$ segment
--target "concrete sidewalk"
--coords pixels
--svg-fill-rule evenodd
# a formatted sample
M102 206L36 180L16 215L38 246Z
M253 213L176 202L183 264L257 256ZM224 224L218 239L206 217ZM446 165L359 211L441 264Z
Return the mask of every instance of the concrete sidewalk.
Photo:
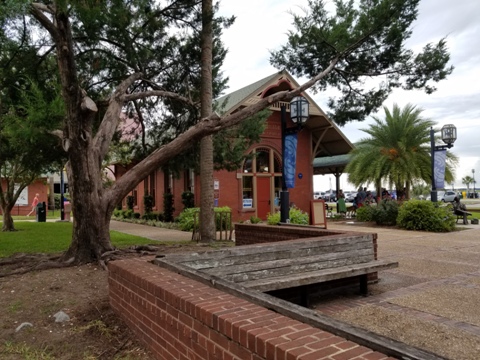
M395 261L399 261L399 268L379 272L380 282L369 287L370 296L362 297L354 293L328 296L312 302L316 311L342 320L380 334L435 353L444 357L457 360L464 359L478 360L480 356L480 225L458 225L458 231L447 233L434 233L411 231L382 227L370 227L353 222L333 223L328 223L328 229L378 233L378 258Z
M110 222L110 230L112 230L142 237L157 241L192 241L192 233L190 232L176 230L163 228L144 225L118 221L112 220Z

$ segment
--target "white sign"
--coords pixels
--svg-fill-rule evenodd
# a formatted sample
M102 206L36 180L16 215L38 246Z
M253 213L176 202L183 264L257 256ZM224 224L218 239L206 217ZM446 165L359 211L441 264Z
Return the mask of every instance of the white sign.
M16 205L27 205L29 204L28 199L28 187L27 187L23 189L18 198L15 204ZM15 184L14 187L14 192L16 192L18 190L19 186L20 185Z
M214 190L219 190L219 180L214 180Z
M245 198L247 199L243 199L243 208L252 208L253 206L253 199L249 198L251 199Z

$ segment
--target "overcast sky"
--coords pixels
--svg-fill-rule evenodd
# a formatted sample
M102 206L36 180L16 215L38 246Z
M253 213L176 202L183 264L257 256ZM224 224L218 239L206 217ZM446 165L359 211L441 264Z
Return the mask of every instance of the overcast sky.
M439 89L431 95L418 91L395 91L384 104L390 108L395 103L402 107L409 103L424 109L423 115L437 122L440 127L446 124L454 124L457 128L457 141L451 151L460 158L460 163L456 171L455 187L462 187L461 179L467 175L472 176L472 169L475 169L475 178L480 180L480 10L480 0L420 0L419 15L413 26L413 33L407 45L414 50L420 50L428 42L437 42L443 37L447 37L447 43L451 56L451 63L455 68L454 72L445 80L435 85ZM223 40L228 52L223 68L224 74L230 78L228 93L248 85L253 82L272 74L277 70L269 64L270 51L278 48L287 41L287 30L293 29L291 11L297 13L307 4L307 0L221 0L220 6L222 15L235 15L237 19L232 27L224 32ZM367 135L359 129L367 128L370 120L360 123L356 122L348 124L341 129L350 141L355 142ZM316 191L330 189L330 180L334 186L334 176L315 176L314 186ZM326 101L328 94L322 93L314 95L310 93L319 106L328 111ZM342 175L341 187L347 190L353 189ZM377 115L382 117L383 111ZM325 0L328 5L331 0ZM303 79L297 79L301 84Z

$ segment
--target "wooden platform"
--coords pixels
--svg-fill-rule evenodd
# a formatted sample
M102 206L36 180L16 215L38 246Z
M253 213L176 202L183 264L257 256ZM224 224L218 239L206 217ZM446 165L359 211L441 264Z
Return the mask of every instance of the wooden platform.
M360 276L360 289L362 293L367 293L367 275L384 269L398 267L398 262L384 261L375 260L374 246L370 233L362 236L335 236L319 238L292 240L268 244L244 246L201 253L179 254L170 254L164 258L156 260L157 264L167 262L238 284L248 289L254 289L262 292L297 287L350 277Z

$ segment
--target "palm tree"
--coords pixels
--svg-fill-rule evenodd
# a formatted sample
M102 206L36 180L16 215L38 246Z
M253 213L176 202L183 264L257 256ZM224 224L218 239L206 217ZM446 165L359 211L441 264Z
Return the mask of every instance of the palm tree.
M429 184L431 183L431 163L430 130L436 123L421 116L423 110L409 104L402 109L395 104L392 111L384 106L385 118L372 117L375 123L367 129L361 129L371 137L361 139L352 152L352 159L345 169L348 174L348 181L358 186L368 182L376 183L377 193L379 195L381 183L385 182L399 190L406 189L408 197L412 182L416 180L422 180ZM453 167L459 161L450 151L447 155L447 163L445 177L447 182L453 181Z
M470 184L474 183L473 182L473 178L467 175L463 178L462 179L462 183L464 183L467 187L467 197L468 197L470 192L469 189Z

